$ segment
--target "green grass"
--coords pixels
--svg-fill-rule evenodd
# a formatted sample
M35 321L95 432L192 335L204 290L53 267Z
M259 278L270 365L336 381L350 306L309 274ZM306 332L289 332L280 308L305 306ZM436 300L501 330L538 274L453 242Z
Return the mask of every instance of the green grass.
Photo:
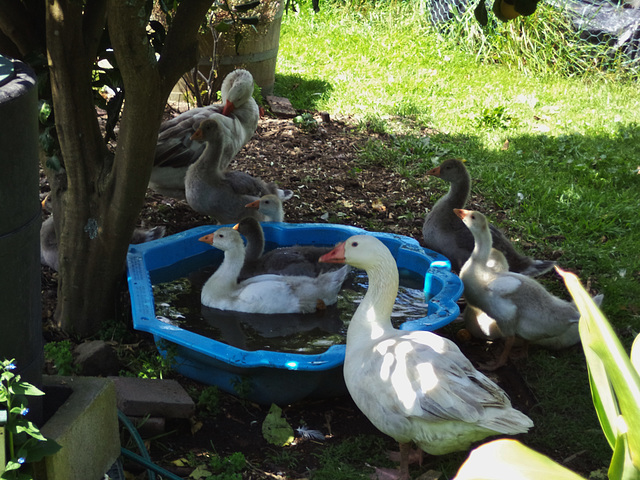
M620 57L605 59L600 48L579 41L559 15L542 4L537 15L505 24L492 23L485 33L466 17L456 24L450 33L432 27L420 2L350 3L323 3L321 12L314 15L308 3L283 19L275 93L290 98L295 108L352 116L365 131L390 133L386 140L372 139L361 154L358 168L376 165L393 170L418 182L424 172L450 156L465 157L474 182L473 189L507 217L500 225L513 237L533 245L532 253L542 258L554 255L562 267L578 273L584 283L605 294L603 310L627 347L640 329L640 221L638 216L640 117L640 90ZM593 412L582 351L578 348L554 355L542 350L533 352L522 372L540 402L531 414L536 426L522 441L560 460L586 450L583 473L607 466L611 455ZM439 182L425 183L425 198L438 198L447 187ZM552 277L543 281L555 293L568 297L560 280Z

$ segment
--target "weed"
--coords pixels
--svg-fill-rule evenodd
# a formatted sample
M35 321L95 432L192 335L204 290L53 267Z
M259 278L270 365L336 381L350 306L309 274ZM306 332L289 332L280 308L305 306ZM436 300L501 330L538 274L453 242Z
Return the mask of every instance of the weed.
M237 377L232 381L232 385L236 393L239 398L243 399L247 399L252 390L252 386L250 378L245 376Z
M371 472L363 471L363 465L388 466L394 465L384 455L385 448L382 437L362 435L348 439L339 444L332 445L318 453L320 466L313 476L314 480L343 480L368 479Z
M512 117L507 112L505 106L500 106L492 108L484 108L477 119L477 127L500 128L506 129L511 125Z
M286 449L278 451L271 451L266 454L268 461L275 465L287 468L288 469L295 469L299 465L300 459L300 453Z
M197 404L198 406L212 416L216 416L220 410L220 392L217 386L206 386L200 393Z
M74 364L73 349L73 345L70 340L62 340L64 341L50 342L45 344L44 347L45 360L52 363L58 374L64 376L78 374L78 366Z
M137 376L138 378L161 379L171 372L174 364L177 353L177 345L164 341L158 344L158 347L164 350L165 354L164 356L159 353L155 350L151 351L141 351L135 356L128 357L129 363L127 364L128 370L119 372L123 376Z
M293 123L299 127L302 131L309 133L315 132L318 128L318 124L311 113L306 112L301 115L296 116L293 120Z
M209 465L213 474L206 480L241 480L242 478L241 472L243 471L246 466L246 459L242 453L238 452L235 452L225 458L218 455L214 455L210 458Z

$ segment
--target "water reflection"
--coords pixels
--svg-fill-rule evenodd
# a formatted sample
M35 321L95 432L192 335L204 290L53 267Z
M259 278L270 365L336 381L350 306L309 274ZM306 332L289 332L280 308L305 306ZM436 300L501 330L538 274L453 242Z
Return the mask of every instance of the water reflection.
M310 354L322 353L333 344L344 344L348 324L359 303L366 292L368 281L365 271L354 269L348 276L339 295L337 304L329 307L325 310L311 314L283 314L271 315L224 311L202 306L200 300L200 290L216 267L206 267L179 279L154 285L153 290L157 316L172 324L206 337L246 350L263 350ZM427 316L427 305L422 288L424 279L417 275L401 274L399 292L392 316L395 327L406 321Z

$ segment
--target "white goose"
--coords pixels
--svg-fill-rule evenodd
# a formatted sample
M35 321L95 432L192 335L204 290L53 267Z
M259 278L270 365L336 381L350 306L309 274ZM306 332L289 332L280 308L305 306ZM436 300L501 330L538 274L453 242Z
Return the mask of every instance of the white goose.
M229 145L229 155L224 159L227 163L221 165L222 170L226 168L229 162L249 141L257 129L259 117L259 108L252 96L254 88L253 76L246 70L239 69L230 73L224 80L221 87L221 97L222 103L189 110L161 124L159 133L149 187L161 194L181 199L185 198L185 177L188 167L198 159L204 150L204 145L193 141L191 137L199 127L202 121L214 115L222 116L218 119L225 125L226 140Z
M191 208L198 212L212 217L222 224L234 224L247 215L265 221L266 217L257 210L245 208L247 204L252 202L267 194L274 194L285 200L292 196L292 191L278 189L274 182L267 183L244 172L236 171L224 171L225 159L230 153L224 132L224 125L220 121L220 115L215 115L201 123L197 131L193 134L191 138L205 143L206 147L197 161L188 168L185 180L185 190L187 202Z
M376 427L400 443L400 478L409 479L408 460L411 441L428 454L440 455L466 449L474 442L492 435L525 433L534 423L525 415L512 408L506 393L474 367L453 342L428 331L402 331L393 328L390 317L398 289L399 277L395 260L384 244L373 236L361 235L352 237L321 258L320 261L348 264L366 270L369 280L367 293L354 314L347 331L344 377L348 389L355 403Z
M310 313L336 303L338 293L347 274L347 267L322 274L316 277L300 276L289 276L268 274L251 277L238 283L237 279L244 261L245 249L241 236L237 231L227 227L221 227L213 233L200 238L200 240L224 251L224 260L220 266L204 285L201 294L201 301L203 305L213 308L243 312L271 314L280 313Z
M505 338L505 347L496 363L486 368L495 369L505 364L516 337L551 348L562 348L575 344L579 341L578 326L580 315L574 304L552 295L539 283L533 279L524 275L487 266L491 249L491 235L487 219L479 212L460 209L455 209L455 214L459 216L472 233L475 241L475 245L471 256L461 269L460 276L464 284L464 294L468 303L483 312L496 322L492 333Z

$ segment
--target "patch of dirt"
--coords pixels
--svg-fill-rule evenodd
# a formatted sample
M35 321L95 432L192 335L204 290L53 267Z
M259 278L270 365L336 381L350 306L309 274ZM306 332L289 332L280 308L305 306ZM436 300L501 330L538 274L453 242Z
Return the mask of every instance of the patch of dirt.
M262 118L251 142L239 154L230 168L243 170L293 191L295 196L285 204L286 220L291 223L326 222L354 225L368 229L403 234L420 240L425 207L432 205L447 188L442 181L419 178L407 179L381 166L368 167L357 162L357 153L375 135L359 133L350 118L336 118L324 124L316 114L320 126L313 132L303 132L291 120ZM152 460L186 478L193 468L177 467L170 462L188 455L214 451L221 455L242 452L252 466L242 478L306 478L318 465L318 453L328 446L362 434L380 435L387 448L397 448L392 440L378 432L358 410L348 396L332 399L302 401L284 408L284 415L294 428L302 426L321 431L326 437L324 442L300 438L287 451L293 460L285 462L276 458L282 449L270 446L262 437L261 426L269 407L255 405L222 393L218 415L211 416L200 410L192 422L173 422L166 428L170 433L151 443ZM209 218L195 213L185 202L166 198L149 191L140 218L141 225L150 226L165 225L168 235L202 225L211 224ZM514 366L510 365L491 375L509 394L515 406L526 413L537 402ZM52 318L55 307L56 274L43 266L43 317L46 337L57 338ZM487 361L492 355L484 342L470 342L460 346L474 362ZM135 332L140 344L135 347L153 352L155 348L149 335ZM178 380L192 395L203 389L203 385L177 375ZM438 459L426 458L419 472L438 467ZM473 197L473 208L486 209L482 198ZM456 327L451 327L440 333L455 339ZM43 193L48 189L43 181ZM467 454L461 453L460 462Z

